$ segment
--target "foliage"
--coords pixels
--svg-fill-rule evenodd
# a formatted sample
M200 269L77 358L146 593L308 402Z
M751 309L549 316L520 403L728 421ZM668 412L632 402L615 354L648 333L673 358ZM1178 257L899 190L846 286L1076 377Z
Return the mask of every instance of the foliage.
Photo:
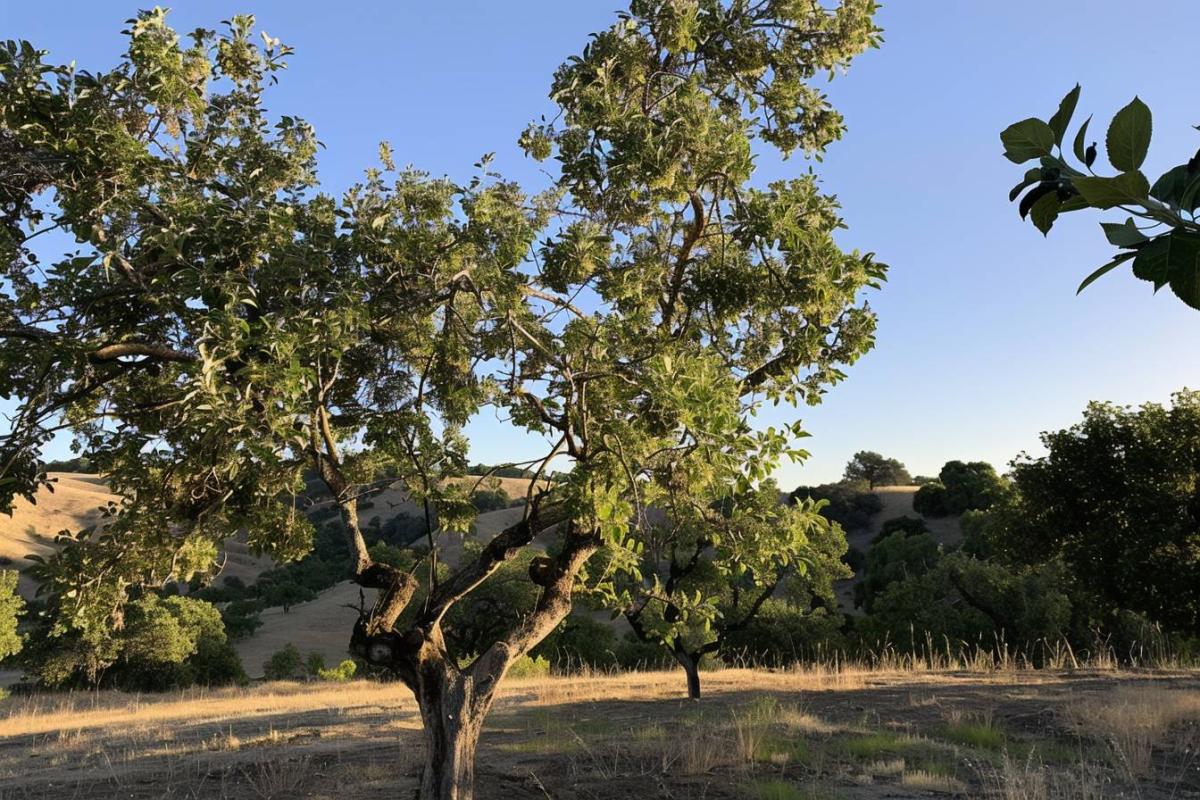
M506 674L510 677L518 679L544 677L550 675L550 662L545 656L532 656L527 653L513 663Z
M906 536L912 536L930 532L923 519L906 516L901 516L885 520L880 530L871 540L872 545L877 544L892 534L899 532Z
M304 664L298 649L293 643L289 643L269 657L263 664L263 671L265 680L292 680L303 674Z
M649 533L640 571L642 583L620 587L634 599L624 616L643 640L661 642L686 668L694 670L704 656L721 651L728 636L746 627L771 597L780 593L807 604L815 598L834 607L832 581L852 574L842 561L847 545L841 528L820 515L821 502L808 499L785 504L773 482L765 481L757 491L717 499L706 507L696 503L696 498L677 498L671 507L673 516Z
M820 508L820 513L831 521L839 524L848 532L867 528L876 514L882 509L882 501L875 493L858 489L854 484L842 482L811 487L798 487L792 491L790 497L794 500L812 499L826 501Z
M18 630L18 626L25 604L17 591L18 573L13 570L0 570L0 662L20 652L24 639Z
M1128 215L1124 221L1101 222L1107 241L1118 250L1111 260L1088 276L1079 286L1079 292L1111 270L1131 261L1134 276L1154 284L1155 291L1168 285L1177 297L1194 308L1200 308L1200 227L1194 214L1200 206L1200 152L1151 182L1141 169L1148 153L1152 130L1152 112L1137 96L1113 117L1105 135L1105 150L1116 175L1099 175L1093 170L1098 153L1095 141L1088 145L1089 115L1073 138L1070 154L1064 148L1064 141L1080 96L1078 84L1064 98L1049 121L1029 117L1006 128L1000 136L1008 159L1018 164L1037 160L1010 194L1011 202L1020 197L1020 217L1027 218L1046 235L1060 214L1083 210L1107 210L1118 208Z
M936 482L928 483L920 487L913 497L914 510L923 515L931 517L956 516L971 510L985 510L1003 498L1008 488L1006 483L990 464L983 462L966 462L951 460L944 465Z
M49 622L43 619L36 624L30 641L36 643L23 657L24 666L46 686L113 686L129 690L155 691L199 685L216 686L246 682L246 676L239 659L228 641L221 615L210 603L184 596L146 593L126 607L123 627L102 637L86 638L71 630L55 634Z
M980 529L981 547L1012 564L1044 564L1060 560L1084 592L1094 598L1108 618L1120 610L1141 614L1171 630L1195 631L1200 623L1200 529L1197 525L1197 502L1200 474L1200 392L1183 391L1174 395L1172 405L1146 404L1136 409L1101 403L1090 403L1080 424L1041 436L1047 455L1037 458L1022 456L1011 465L1016 494Z
M855 604L870 613L874 610L876 598L888 585L910 577L917 577L929 571L940 557L940 547L927 532L911 536L900 530L873 545L867 554L867 569L863 582L855 586Z
M911 483L911 477L903 464L896 459L887 458L873 451L861 451L856 453L847 464L844 473L844 480L850 483L865 482L872 491L876 486L905 485Z
M355 661L348 659L343 659L336 667L330 668L319 668L316 672L315 678L325 681L340 682L344 683L353 679L357 671L357 665Z
M946 488L938 479L920 486L913 496L913 508L917 513L930 518L938 518L947 516L952 513L949 506L948 493Z
M824 608L813 609L796 603L778 599L767 600L760 611L745 627L731 633L722 644L721 658L730 663L749 663L773 667L783 667L805 661L823 661L832 656L846 652L848 646L841 631L843 620L842 615Z

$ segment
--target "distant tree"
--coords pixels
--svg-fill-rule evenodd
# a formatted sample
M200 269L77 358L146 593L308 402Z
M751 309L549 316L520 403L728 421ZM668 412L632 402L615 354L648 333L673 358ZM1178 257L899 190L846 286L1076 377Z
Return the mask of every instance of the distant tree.
M941 548L927 532L908 537L903 531L897 531L871 547L867 554L867 566L864 581L855 586L855 604L868 612L873 612L876 599L888 585L907 578L921 575L933 568L941 557Z
M477 490L471 496L471 501L476 510L482 513L508 508L511 502L507 493L502 490Z
M941 470L938 480L921 486L915 494L913 500L914 510L925 516L936 517L959 515L972 510L986 510L1003 498L1008 489L1008 483L986 462L965 462L954 460L946 463Z
M913 508L917 513L927 517L938 518L947 516L952 513L949 506L947 488L939 481L933 481L920 486L913 496Z
M1094 171L1098 154L1096 141L1089 143L1090 116L1077 131L1070 151L1076 161L1072 165L1063 144L1081 92L1077 84L1063 99L1055 113L1046 121L1031 117L1007 127L1001 135L1006 157L1017 164L1038 161L1010 193L1011 202L1020 198L1019 211L1022 218L1028 217L1043 234L1048 234L1059 214L1087 209L1102 210L1120 209L1129 216L1122 222L1101 222L1107 241L1118 249L1112 260L1090 274L1079 286L1079 292L1111 270L1131 261L1134 276L1153 284L1155 291L1168 285L1178 298L1193 308L1200 308L1200 224L1195 217L1200 205L1200 152L1161 175L1153 184L1141 171L1151 141L1152 113L1138 97L1115 114L1104 137L1107 157L1117 174L1103 177Z
M17 592L18 574L15 570L0 570L0 661L17 654L22 648L23 639L18 630L18 624L25 606L24 601Z
M271 655L263 665L264 679L269 680L289 680L294 679L302 673L304 665L300 652L294 644L289 643Z
M986 549L1009 563L1035 565L1060 560L1082 589L1102 602L1110 618L1122 609L1139 613L1170 630L1200 634L1200 392L1180 391L1169 406L1149 403L1137 408L1091 403L1081 422L1067 429L1043 434L1044 457L1021 456L1011 465L1016 494L996 512L986 529Z
M846 532L867 528L876 514L880 512L883 506L880 498L872 492L863 491L854 484L841 482L810 487L799 486L790 493L791 501L810 499L825 501L820 507L820 513L830 521L838 523Z
M757 490L716 500L707 506L685 501L670 504L669 521L650 529L639 569L632 574L636 581L618 584L618 592L629 598L624 617L642 640L661 642L685 671L689 698L700 697L699 667L704 657L721 651L729 637L749 625L767 601L778 594L801 599L806 607L813 596L834 607L832 581L852 574L841 560L847 548L843 530L819 515L820 501L804 500L785 506L773 482L765 482Z
M866 482L871 490L879 486L898 485L906 485L911 482L911 478L903 464L896 459L886 458L880 454L872 451L859 451L847 464L844 474L844 480L852 482Z

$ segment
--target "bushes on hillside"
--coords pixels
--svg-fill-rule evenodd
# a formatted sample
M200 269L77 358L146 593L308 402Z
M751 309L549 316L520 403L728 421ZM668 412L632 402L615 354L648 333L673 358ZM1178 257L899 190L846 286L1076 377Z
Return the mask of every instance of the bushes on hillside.
M898 532L907 537L929 532L925 523L922 519L908 516L901 516L886 520L882 525L880 531L871 539L871 544L875 545L892 534Z
M798 487L789 494L794 501L808 498L828 501L820 513L831 521L839 523L846 531L860 530L869 526L873 517L882 510L882 502L878 496L871 492L863 491L843 482L809 487L804 486Z

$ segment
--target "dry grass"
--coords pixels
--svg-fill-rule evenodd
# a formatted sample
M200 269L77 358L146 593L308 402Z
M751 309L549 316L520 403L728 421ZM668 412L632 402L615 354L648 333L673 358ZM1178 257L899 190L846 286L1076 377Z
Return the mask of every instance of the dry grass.
M1068 706L1067 717L1070 728L1079 735L1102 740L1112 748L1115 758L1135 777L1149 776L1154 770L1154 750L1178 740L1178 729L1187 723L1200 726L1200 692L1178 690L1152 684L1122 687L1103 697L1089 698Z

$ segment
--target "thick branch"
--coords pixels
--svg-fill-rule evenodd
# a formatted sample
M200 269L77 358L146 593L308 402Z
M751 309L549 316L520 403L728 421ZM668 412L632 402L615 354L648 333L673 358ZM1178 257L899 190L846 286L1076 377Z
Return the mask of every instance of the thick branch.
M89 354L88 359L95 363L101 363L132 356L140 356L155 360L175 362L192 362L196 358L194 354L172 348L168 346L142 343L123 342L103 346Z

